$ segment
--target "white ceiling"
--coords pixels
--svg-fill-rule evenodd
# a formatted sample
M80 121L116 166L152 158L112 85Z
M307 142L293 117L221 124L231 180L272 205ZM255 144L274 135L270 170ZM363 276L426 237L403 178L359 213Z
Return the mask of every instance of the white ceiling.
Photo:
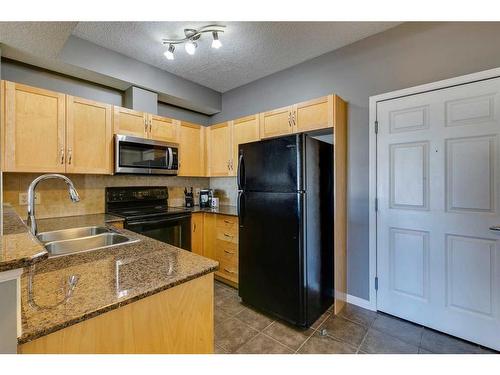
M323 54L398 25L396 22L229 22L221 23L210 21L206 22L79 22L72 31L73 35L141 61L218 91L224 92ZM164 38L183 38L183 28L197 28L209 24L223 24L227 26L225 33L220 37L223 47L218 50L210 49L211 35L206 33L199 42L195 56L188 55L182 46L177 46L174 61L167 61L162 53L167 49L160 41Z

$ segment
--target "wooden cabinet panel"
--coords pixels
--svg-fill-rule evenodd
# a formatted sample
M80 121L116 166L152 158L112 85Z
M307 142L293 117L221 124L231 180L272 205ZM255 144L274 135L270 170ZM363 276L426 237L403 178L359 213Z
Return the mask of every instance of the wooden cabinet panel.
M191 225L192 229L191 238L191 251L199 255L203 255L203 233L204 227L203 213L193 213L191 217Z
M205 132L203 126L182 121L179 127L179 162L180 160L179 176L205 176L205 171L204 157L205 149L205 141L204 136Z
M234 266L238 266L238 245L234 243L230 242L224 241L217 239L216 244L216 256L217 260L222 261L226 263Z
M65 172L65 166L65 95L60 93L50 91L6 81L5 86L4 98L5 102L4 137L4 170L16 172Z
M260 113L260 137L263 138L273 137L292 133L293 131L291 119L291 115L292 107L290 106L266 112Z
M230 175L231 169L230 170L231 148L231 130L228 122L214 125L207 128L207 145L208 167L208 172L209 176L226 176Z
M114 106L114 113L113 120L114 134L128 135L145 138L147 137L147 126L148 128L147 119L148 115L142 112L136 111L122 107Z
M237 175L238 161L239 160L238 153L238 146L241 144L256 141L260 139L259 115L252 115L232 121L232 159L230 175L235 176Z
M333 127L333 95L329 95L324 97L318 98L300 103L294 105L292 113L292 124L294 128L294 132L298 132L298 133L311 130L322 129L330 127Z
M173 119L154 115L150 115L148 120L149 122L149 138L155 140L167 142L178 142L178 137L177 133L178 129L178 121Z
M204 220L203 229L203 256L212 259L216 260L216 238L215 234L216 226L216 214L204 213L203 222Z
M236 284L238 283L238 265L230 264L222 260L218 260L220 264L219 269L216 273L216 275L228 280Z
M75 97L71 96L67 96L66 106L67 110L66 137L66 173L81 173L108 174L112 173L112 106L110 105Z
M214 289L213 274L208 274L147 297L33 340L17 347L20 354L154 354L158 353L171 354L206 354L213 353L214 343L214 304L213 293Z

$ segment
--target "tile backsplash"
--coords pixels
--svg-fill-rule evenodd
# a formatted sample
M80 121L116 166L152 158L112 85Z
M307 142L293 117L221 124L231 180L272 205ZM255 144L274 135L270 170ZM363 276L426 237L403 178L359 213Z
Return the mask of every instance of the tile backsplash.
M210 187L210 179L201 177L197 178L181 177L120 175L121 176L95 175L87 175L69 174L68 177L73 181L81 199L79 203L72 203L69 198L66 184L60 180L47 180L40 183L37 188L37 192L40 193L41 201L35 208L37 217L41 218L70 216L86 214L103 213L105 209L104 197L105 187L116 186L169 186L169 206L182 206L184 202L184 187L192 187L196 189ZM10 203L22 218L26 217L27 205L19 205L19 193L27 192L28 186L39 174L25 173L3 173L3 193L4 203ZM220 191L220 198L228 196L224 191ZM228 199L221 199L222 204L230 204Z
M214 190L214 195L220 199L220 204L225 205L237 205L237 182L236 177L217 177L215 178L210 178L210 188Z

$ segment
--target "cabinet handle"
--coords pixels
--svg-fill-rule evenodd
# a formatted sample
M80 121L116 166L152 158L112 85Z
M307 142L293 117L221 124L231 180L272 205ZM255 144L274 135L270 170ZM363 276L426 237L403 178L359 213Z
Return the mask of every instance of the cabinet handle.
M225 233L224 232L224 236L229 238L233 238L235 236Z
M224 218L224 222L228 224L233 224L235 223L229 220L225 219Z
M193 226L193 232L197 231L196 230L196 223L194 223Z
M234 170L233 165L233 159L231 159L230 162L230 169L233 170Z
M151 134L152 130L152 120L150 120L149 123L149 131Z
M227 167L229 171L230 169L230 162L228 159L227 163Z
M61 147L60 154L60 164L64 164L64 149L65 148Z
M234 255L236 253L232 252L228 251L229 250L224 250L225 253Z
M292 126L291 123L291 112L289 112L288 115L288 123L290 127Z
M71 164L72 162L72 150L70 147L68 150L68 164Z
M224 271L231 274L235 274L236 272L233 271L226 268L224 268Z
M296 112L294 111L293 110L292 117L293 126L296 126Z
M146 119L144 119L144 123L145 127L144 129L147 134L148 131L148 123Z

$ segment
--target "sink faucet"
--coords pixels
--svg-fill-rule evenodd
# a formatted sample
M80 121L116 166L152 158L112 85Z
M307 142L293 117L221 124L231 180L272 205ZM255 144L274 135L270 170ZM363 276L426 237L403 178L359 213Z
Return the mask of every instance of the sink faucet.
M70 198L72 202L79 202L80 198L78 193L75 188L73 182L67 177L63 175L59 174L45 174L40 176L33 180L29 186L28 191L28 213L27 224L29 225L31 233L36 236L37 232L37 228L35 216L35 190L39 182L48 179L61 179L65 181L68 186L69 194Z

